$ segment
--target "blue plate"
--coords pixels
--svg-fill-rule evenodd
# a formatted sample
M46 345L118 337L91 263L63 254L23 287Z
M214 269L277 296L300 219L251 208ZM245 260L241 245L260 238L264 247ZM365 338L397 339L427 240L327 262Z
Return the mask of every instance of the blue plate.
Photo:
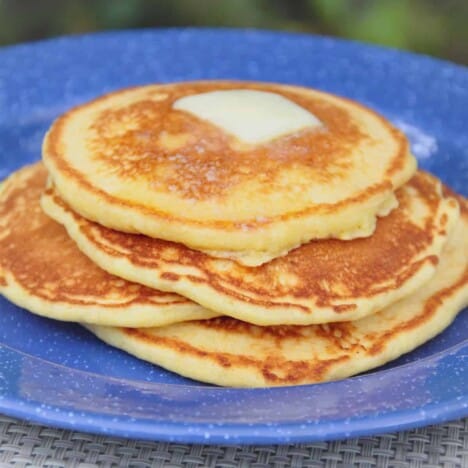
M466 362L468 354L468 315L463 311L449 329L417 350L383 368L339 382L286 388L244 390L213 387L191 381L133 358L98 341L78 325L62 323L35 316L0 299L0 412L50 425L128 437L184 442L235 443L279 443L326 440L398 430L439 422L468 415L468 379ZM0 178L26 163L39 159L42 136L54 118L67 109L110 90L143 83L218 78L228 78L282 82L312 86L354 98L382 112L406 132L421 166L437 174L458 192L468 195L468 73L465 68L426 57L349 42L312 36L252 31L177 29L171 30L118 32L65 38L5 48L0 51Z

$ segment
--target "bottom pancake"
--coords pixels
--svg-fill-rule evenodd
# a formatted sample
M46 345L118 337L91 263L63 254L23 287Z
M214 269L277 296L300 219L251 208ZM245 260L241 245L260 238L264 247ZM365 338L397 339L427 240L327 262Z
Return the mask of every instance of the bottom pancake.
M468 207L466 201L460 198L462 217L444 250L440 264L434 277L418 292L372 315L357 321L305 326L279 326L261 327L225 317L182 323L160 328L139 329L87 326L93 333L106 342L141 358L191 378L224 386L255 387L305 384L340 379L374 368L396 358L420 345L446 328L468 301Z
M176 294L162 292L117 278L99 268L81 252L67 234L65 229L42 212L39 201L46 184L47 172L41 163L24 168L11 176L0 186L0 293L16 304L40 315L61 320L87 322L118 326L159 326L187 320L210 318L218 315Z

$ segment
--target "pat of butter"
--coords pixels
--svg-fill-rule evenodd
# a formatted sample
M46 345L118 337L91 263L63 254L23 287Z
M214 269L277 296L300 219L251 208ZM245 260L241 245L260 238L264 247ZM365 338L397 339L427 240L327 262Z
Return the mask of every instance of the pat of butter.
M205 120L231 134L246 143L253 144L264 143L276 138L307 128L314 128L322 125L317 117L292 101L278 94L261 91L241 89L214 91L183 97L174 102L173 109L182 110L190 113L201 119Z

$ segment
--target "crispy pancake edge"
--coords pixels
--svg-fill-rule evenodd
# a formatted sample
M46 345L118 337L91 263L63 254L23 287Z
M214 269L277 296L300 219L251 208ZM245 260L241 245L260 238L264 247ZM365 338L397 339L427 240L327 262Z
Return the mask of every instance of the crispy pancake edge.
M64 294L59 298L48 297L40 291L35 291L28 279L20 278L6 264L8 259L1 256L2 236L8 230L22 229L20 224L2 226L0 222L0 293L17 305L41 316L62 320L94 323L118 326L160 326L182 321L215 317L219 314L207 310L183 297L170 294L160 294L158 301L149 299L154 295L148 288L134 285L138 290L137 294L128 292L113 303L104 304L92 296L86 297L76 297ZM26 191L30 180L40 178L46 180L45 170L40 162L26 167L14 173L0 185L0 209L9 201L14 205L20 201L15 193L20 185L24 185ZM26 209L32 221L39 221L41 225L47 227L34 213L34 206L28 205ZM21 256L24 249L17 248L9 254L14 256L18 266L22 263ZM50 279L60 291L60 281L65 285L67 278L64 277L60 280ZM46 260L40 269L45 272L50 266ZM120 279L123 284L123 291L126 283L131 289L132 284ZM95 269L99 268L89 260L90 268ZM25 248L34 249L35 245L21 245ZM56 225L55 221L50 219L50 224ZM73 247L73 241L65 239ZM111 275L103 272L103 278ZM36 203L39 207L39 193ZM67 237L64 229L63 236ZM83 272L84 278L88 274Z

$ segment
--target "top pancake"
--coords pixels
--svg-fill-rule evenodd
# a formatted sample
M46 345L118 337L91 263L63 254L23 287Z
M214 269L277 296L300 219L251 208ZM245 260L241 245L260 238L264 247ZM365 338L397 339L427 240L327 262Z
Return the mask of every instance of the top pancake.
M179 242L195 249L213 251L215 255L240 257L248 264L258 264L311 239L334 237L344 239L367 236L374 232L376 215L387 214L395 205L393 191L407 181L415 171L415 160L409 153L407 139L379 115L355 102L319 91L285 85L218 81L145 86L114 92L68 111L53 124L44 141L43 158L60 195L76 211L88 219L118 230ZM256 144L247 143L216 125L174 106L181 98L219 90L249 90L273 93L296 104L320 120L322 126L304 129Z
M220 260L177 243L112 230L90 221L73 212L50 186L41 199L42 208L58 222L62 223L83 252L104 269L118 276L158 289L176 292L195 301L208 309L259 325L292 324L306 324L353 320L372 313L409 294L429 279L434 272L442 249L459 216L458 203L454 198L443 193L439 180L421 171L396 192L400 205L387 216L380 219L374 234L370 237L345 241L333 239L311 241L268 263L257 267L247 267L226 259Z

